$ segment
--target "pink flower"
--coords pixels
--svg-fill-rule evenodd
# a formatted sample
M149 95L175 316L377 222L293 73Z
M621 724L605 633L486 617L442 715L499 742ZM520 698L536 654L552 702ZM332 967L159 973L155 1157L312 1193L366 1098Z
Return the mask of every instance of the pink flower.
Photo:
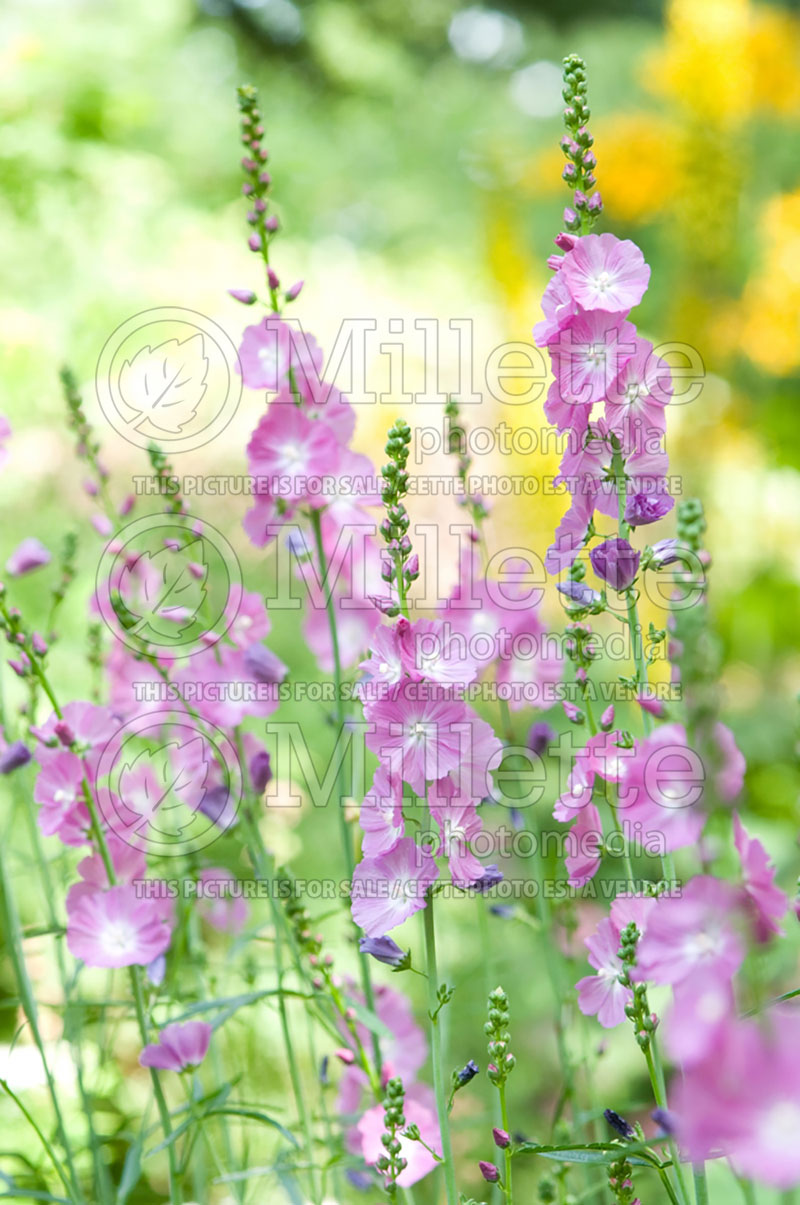
M727 726L719 721L714 727L713 733L715 741L722 757L722 764L715 777L715 786L720 799L727 803L736 798L742 789L746 764L744 757L738 748L733 734Z
M584 490L573 495L569 508L563 517L556 531L554 541L546 553L545 566L549 573L555 574L570 566L574 560L577 553L583 544L589 522L594 513L595 495L594 490Z
M160 1031L157 1043L145 1046L139 1056L140 1066L179 1072L192 1070L201 1064L207 1052L212 1032L212 1026L205 1022L191 1020L183 1023L176 1022L167 1025Z
M775 870L763 845L755 838L750 837L741 823L737 813L733 818L736 849L740 859L745 890L752 909L756 940L765 943L772 935L784 933L779 923L788 910L788 897L775 885Z
M544 318L533 326L533 335L538 346L545 346L559 335L560 331L565 328L580 310L570 292L566 279L558 270L546 286L541 303Z
M218 931L235 935L242 931L247 921L249 909L246 900L234 890L237 880L230 871L220 867L204 868L197 877L201 889L198 898L198 911L205 922Z
M625 1007L633 998L633 990L618 981L624 967L618 954L621 932L631 922L635 923L641 935L645 932L649 916L655 903L654 899L641 896L619 895L612 905L610 917L600 921L594 934L584 939L589 952L588 961L597 971L596 975L584 977L576 985L580 1011L585 1015L597 1015L599 1023L605 1028L614 1028L626 1020Z
M289 402L276 401L272 403L254 431L247 448L250 471L254 476L268 478L269 495L288 504L300 501L318 507L324 504L325 498L310 492L309 479L317 479L329 472L331 464L335 463L339 445L330 427L309 417L301 408Z
M592 403L605 398L624 367L634 354L635 326L601 310L578 315L549 346L555 376L561 398L577 403Z
M382 760L390 763L391 773L402 777L418 795L425 794L426 782L442 778L459 765L466 745L465 734L466 706L442 687L432 684L407 682L400 685L391 697L368 702L365 706L365 718L375 728L366 735L367 746Z
M569 874L568 883L572 886L581 886L592 878L599 867L601 859L600 848L603 836L602 824L597 807L590 803L583 808L565 838L565 862Z
M345 585L346 595L336 591L333 598L340 659L341 665L346 668L357 662L372 642L374 633L380 622L380 615L366 599L357 599ZM303 635L323 672L331 673L335 667L328 614L324 606L311 605L308 610L303 626Z
M273 316L245 329L239 351L240 368L243 382L247 387L277 392L287 379L291 358L290 328Z
M460 802L456 796L456 788L448 777L431 785L428 797L431 813L439 828L441 837L438 856L447 856L452 880L457 886L466 888L481 878L485 868L470 849L469 843L483 831L482 824L474 804Z
M642 832L659 835L667 852L695 844L703 829L705 816L702 807L704 768L698 756L688 745L685 730L680 724L666 724L656 729L649 737L637 744L634 758L626 764L626 773L619 786L619 806L626 831L639 824Z
M49 563L52 559L49 551L40 540L34 537L28 537L21 542L8 559L5 566L7 573L14 577L26 574Z
M38 817L39 827L45 836L57 835L67 844L83 844L87 839L86 834L89 824L89 815L83 795L83 780L85 772L82 762L75 754L63 749L40 749L36 755L42 766L34 785L33 798L40 806Z
M660 897L648 920L647 931L638 946L635 978L663 984L678 984L696 972L711 970L721 978L730 980L743 961L745 950L740 935L731 924L738 902L738 892L731 884L710 876L698 876L682 887L680 895Z
M380 764L376 770L371 789L364 798L359 815L359 821L364 834L362 842L362 851L365 856L372 857L387 853L395 847L404 834L404 825L402 809L402 781L398 778L391 780L386 769Z
M403 628L409 622L401 618L397 623L390 626L381 624L374 629L371 639L369 657L361 663L359 667L367 682L384 684L390 686L398 684L406 674L399 636Z
M370 937L383 936L425 906L427 889L438 879L439 871L434 859L410 838L402 838L388 854L365 858L355 868L351 892L353 920Z
M139 896L133 885L118 885L108 889L82 895L68 908L67 943L71 953L89 966L106 967L120 967L134 965L147 965L168 948L172 930L164 915L163 901Z
M253 591L246 591L237 583L232 583L226 608L226 617L231 621L226 634L238 648L244 650L251 644L263 642L269 634L271 626L267 610L261 595Z
M784 1190L800 1183L800 1145L796 1140L800 1125L800 1017L795 1012L775 1010L754 1020L727 1020L704 1060L691 1065L673 1086L669 1097L678 1121L678 1138L690 1161L697 1162L722 1155L730 1159L738 1176L761 1181Z
M685 1067L703 1059L714 1046L721 1028L735 1016L734 997L731 982L711 968L697 971L674 987L673 1005L669 1013L666 1044L670 1056Z
M404 668L415 679L425 679L447 686L465 686L474 680L478 672L478 665L468 650L466 638L442 621L421 619L411 623L405 623L399 631L399 642Z
M441 1154L441 1140L433 1095L426 1086L416 1084L405 1092L404 1113L407 1123L416 1125L425 1144L400 1137L401 1156L407 1160L407 1165L397 1178L397 1183L402 1187L410 1187L436 1168L437 1162L426 1146ZM372 1106L361 1118L356 1128L361 1145L361 1152L367 1164L374 1165L385 1151L381 1138L385 1130L383 1105Z
M666 362L656 355L650 342L637 335L635 341L636 352L624 367L608 394L605 406L605 416L609 429L620 436L625 453L644 448L652 450L657 446L666 429L665 407L671 400L672 390L670 370Z
M107 833L105 840L114 870L117 883L128 884L138 880L144 880L147 868L145 852L134 845L121 839L113 833ZM110 884L102 856L98 851L83 859L77 866L82 881L71 886L67 894L67 909L73 907L82 896L91 895L99 889L108 888Z
M600 310L617 313L626 312L640 302L648 286L650 271L639 248L629 240L620 240L611 233L599 235L590 234L579 239L573 249L566 254L560 270L573 299L587 310Z

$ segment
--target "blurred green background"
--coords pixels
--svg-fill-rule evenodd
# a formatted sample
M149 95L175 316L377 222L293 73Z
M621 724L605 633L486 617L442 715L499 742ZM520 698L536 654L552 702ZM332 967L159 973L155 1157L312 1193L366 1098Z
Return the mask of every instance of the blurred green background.
M284 281L308 279L297 313L329 345L341 318L369 315L472 317L484 345L529 338L567 191L560 182L560 59L571 50L587 58L604 228L639 241L652 267L652 286L638 316L648 338L689 342L702 352L708 375L699 401L675 412L668 440L673 471L706 502L712 558L711 607L719 638L724 714L748 760L745 809L779 861L782 885L791 893L797 868L796 698L800 682L800 431L796 419L800 363L800 24L795 7L724 0L592 4L585 0L463 8L454 0L304 0L139 0L138 4L6 0L0 11L0 409L12 423L11 460L0 478L0 564L23 536L37 535L56 552L66 529L80 532L79 576L65 607L63 639L52 659L54 681L73 697L87 691L86 608L99 550L58 387L57 368L69 361L78 373L120 497L130 473L147 471L136 452L104 425L93 395L93 369L108 334L132 313L160 305L184 306L215 318L235 339L248 317L224 290L258 285L258 269L246 246L235 87L251 80L260 90L277 205L285 228L274 259ZM498 972L540 997L540 1020L520 1035L521 1054L537 1072L517 1086L519 1118L547 1115L553 1072L543 971L524 931L497 935ZM527 500L498 503L489 540L518 539L544 549L563 503ZM250 393L223 439L180 471L244 470L243 447L263 404ZM475 1018L483 991L467 918L451 906L449 958L462 985L460 1015ZM308 874L324 865L321 843L307 819L272 842ZM277 616L271 644L299 678L313 671L294 617ZM626 1099L647 1095L633 1044L613 1036L614 1072L599 1071L602 1088L636 1072ZM376 460L393 408L361 408L357 444ZM52 568L18 583L14 595L35 623L43 622ZM479 1022L474 1031L451 1034L453 1062L482 1054ZM541 424L540 412L503 414L487 400L478 421ZM245 503L225 502L213 520L235 535ZM258 589L259 555L236 537L250 587ZM23 917L34 924L41 903L21 886ZM473 1134L466 1123L461 1153L477 1158ZM533 717L519 715L518 736Z

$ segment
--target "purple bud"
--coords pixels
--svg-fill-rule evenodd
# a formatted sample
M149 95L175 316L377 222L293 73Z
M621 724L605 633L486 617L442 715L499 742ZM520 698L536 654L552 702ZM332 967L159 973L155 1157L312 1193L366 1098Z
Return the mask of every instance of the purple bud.
M630 587L636 576L641 555L639 551L632 548L628 541L620 537L613 537L592 548L590 552L591 564L596 574L618 592L623 591Z
M259 750L249 761L249 774L254 791L259 795L263 793L271 777L270 754L265 750Z
M462 1087L472 1081L479 1072L479 1065L471 1058L462 1069L454 1073L454 1082L457 1083L458 1087Z
M570 252L577 244L577 240L574 235L564 232L560 232L556 237L554 241L557 247L564 252Z
M22 541L11 555L6 563L6 571L12 576L21 576L49 563L51 559L51 554L41 541L34 537L28 537Z
M572 601L584 607L595 605L601 602L601 594L583 583L572 580L557 584L557 590Z
M511 1139L508 1133L501 1128L495 1127L492 1131L495 1144L499 1149L505 1149L509 1147Z
M119 505L118 510L118 514L123 517L132 511L135 505L135 494L128 494Z
M634 1127L618 1114L609 1108L604 1111L604 1116L609 1125L615 1130L624 1138L629 1139L635 1137L635 1131Z
M628 495L625 511L625 520L630 526L637 527L653 523L665 515L672 509L673 501L668 495L662 494L651 495L641 493Z
M279 222L277 216L273 214L266 219L264 224L267 231L271 233L275 232L279 227Z
M62 745L69 748L75 743L75 735L69 724L60 719L54 726L54 733Z
M244 157L241 161L241 165L244 170L250 172L254 171L257 165L253 159L248 157Z
M34 632L32 635L31 642L33 650L38 656L42 657L48 652L48 646L46 642L38 632Z
M563 212L563 219L565 224L569 227L574 228L578 220L576 211L570 207L566 207Z
M581 210L586 208L588 202L585 194L581 189L576 189L573 196L574 205L577 210Z
M567 718L571 723L582 724L584 719L583 714L575 704L568 700L562 700L562 706Z
M285 294L286 300L290 302L296 299L299 295L305 282L301 280L294 283Z
M271 183L271 176L269 172L263 171L259 175L259 182L263 185L268 187ZM266 162L267 156L267 151L261 151L261 159Z
M261 240L260 236L256 234L252 234L248 239L248 246L252 252L259 252L261 249Z
M613 727L615 714L615 709L613 703L603 711L603 712L600 718L600 726L603 731L608 731Z
M241 303L248 306L254 304L258 298L254 291L246 289L229 289L228 292L231 297Z
M419 556L415 552L408 560L406 564L406 570L409 576L412 577L418 576L419 572Z
M588 204L588 211L594 214L602 212L603 204L600 192L595 191L590 198ZM591 184L594 184L594 176L591 179Z
M243 658L244 667L251 678L259 682L270 684L282 682L285 676L286 668L277 656L263 644L257 643L248 646L244 653Z
M526 743L528 748L534 753L539 756L545 753L549 744L556 738L557 733L550 725L543 721L537 721L531 727L528 734Z
M265 212L267 205L266 201L263 198L259 197L254 200L254 208L257 213L261 213Z
M380 962L394 968L398 968L409 962L409 955L389 936L374 938L362 937L359 942L360 952L371 956Z
M97 496L99 489L97 484L91 480L87 480L83 482L83 488L86 494L91 497Z
M393 599L381 596L369 595L369 599L378 610L382 613L391 616L397 615L399 611L397 604Z
M666 1135L670 1136L676 1133L676 1120L675 1116L671 1111L659 1107L652 1111L651 1117Z
M657 569L673 563L679 560L679 541L675 538L667 538L655 543L652 547L650 565Z
M576 178L577 170L574 164L569 162L564 165L562 172L562 178L566 181L571 182Z
M500 1178L500 1174L498 1168L492 1163L484 1161L480 1161L478 1165L481 1173L485 1181L489 1183L497 1183Z
M6 775L28 763L31 759L32 755L26 745L21 741L16 741L7 747L0 756L0 774Z
M549 269L554 272L559 270L563 263L564 257L555 254L548 257L546 262Z
M485 894L494 887L503 881L504 875L497 865L493 864L489 864L484 867L484 873L476 880L470 884L471 889L481 894Z
M249 182L245 182L242 186L242 191L243 195L248 196L254 192L254 188L253 184Z
M272 290L277 290L280 286L280 281L274 270L269 266L267 266L267 276L269 288Z
M164 979L166 972L166 959L164 954L159 954L146 968L146 974L149 981L153 986L160 986Z
M586 151L583 156L583 165L591 170L596 167L597 161L596 157L592 151Z

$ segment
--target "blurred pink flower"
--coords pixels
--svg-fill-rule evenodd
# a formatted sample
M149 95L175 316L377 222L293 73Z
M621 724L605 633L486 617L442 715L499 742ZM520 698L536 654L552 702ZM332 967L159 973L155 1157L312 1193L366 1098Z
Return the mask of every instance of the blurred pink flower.
M7 572L14 577L26 574L49 563L52 559L49 551L39 539L34 537L28 537L21 542L8 559L5 566Z
M697 876L682 887L680 895L660 897L648 920L647 930L637 949L637 963L633 977L662 984L677 984L697 972L710 969L721 978L729 980L742 963L745 951L742 940L733 923L740 898L737 889L725 881L709 876Z
M372 857L387 853L395 847L404 834L404 824L402 810L402 781L397 775L392 779L384 766L379 765L376 770L371 788L364 798L359 815L359 821L363 832L362 851L365 856Z
M415 1084L405 1093L404 1112L407 1123L416 1125L425 1144L399 1136L402 1157L407 1160L407 1165L397 1178L399 1187L410 1187L436 1168L438 1162L425 1146L441 1154L441 1139L433 1094L426 1085ZM385 1127L383 1106L379 1104L372 1107L362 1116L356 1127L361 1146L361 1152L367 1164L374 1165L385 1151L382 1139Z
M734 814L733 821L736 848L740 859L745 890L751 907L756 940L763 943L775 934L782 935L784 931L779 923L788 910L789 903L787 895L775 885L775 870L763 845L755 838L750 837L740 821L738 814Z
M464 803L457 798L456 788L449 778L444 778L430 785L428 798L431 813L440 830L440 844L436 854L447 857L452 880L457 886L466 888L480 879L485 871L483 865L469 847L469 842L475 839L484 829L475 805L470 802Z
M170 943L171 927L165 918L163 901L140 897L134 885L118 885L108 889L82 895L67 908L67 944L73 956L92 966L101 967L146 966L167 949Z
M160 1031L157 1043L146 1045L139 1055L140 1066L180 1072L193 1069L201 1064L206 1055L213 1030L211 1025L205 1022L191 1020L183 1023L176 1022L167 1025Z

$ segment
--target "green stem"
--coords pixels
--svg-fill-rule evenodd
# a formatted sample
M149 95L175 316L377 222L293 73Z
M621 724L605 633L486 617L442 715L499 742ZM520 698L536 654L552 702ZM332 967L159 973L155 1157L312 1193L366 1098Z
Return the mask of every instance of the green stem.
M504 1192L507 1205L512 1205L513 1196L512 1181L512 1165L511 1148L509 1144L504 1150ZM510 1130L506 1097L505 1082L498 1085L503 1131L510 1136Z
M334 670L334 687L337 725L339 734L344 731L345 715L342 685L342 669L332 585L328 582L329 570L322 536L320 511L315 509L310 515L319 565L321 586L325 594L326 608L332 647ZM344 810L344 799L347 793L343 778L345 761L341 761L338 772L338 802L337 811L342 845L348 878L352 880L355 864L355 860L350 832ZM368 956L359 952L360 977L366 1005L371 1012L375 1013L375 999ZM375 1066L379 1074L382 1066L380 1043L377 1033L373 1032L371 1036Z
M707 1184L704 1164L694 1165L693 1172L696 1205L708 1205L709 1200Z
M448 1205L458 1205L458 1200L449 1125L440 1023L438 992L439 987L435 938L434 901L433 895L429 893L424 910L424 926L428 990L428 1005L430 1022L432 1066L437 1113L441 1135L442 1154Z
M649 1047L644 1051L655 1100L658 1107L666 1111L668 1110L668 1104L665 1080L655 1033L651 1033ZM678 1194L681 1205L689 1205L689 1197L677 1146L674 1139L670 1136L668 1140L668 1144L672 1160Z

